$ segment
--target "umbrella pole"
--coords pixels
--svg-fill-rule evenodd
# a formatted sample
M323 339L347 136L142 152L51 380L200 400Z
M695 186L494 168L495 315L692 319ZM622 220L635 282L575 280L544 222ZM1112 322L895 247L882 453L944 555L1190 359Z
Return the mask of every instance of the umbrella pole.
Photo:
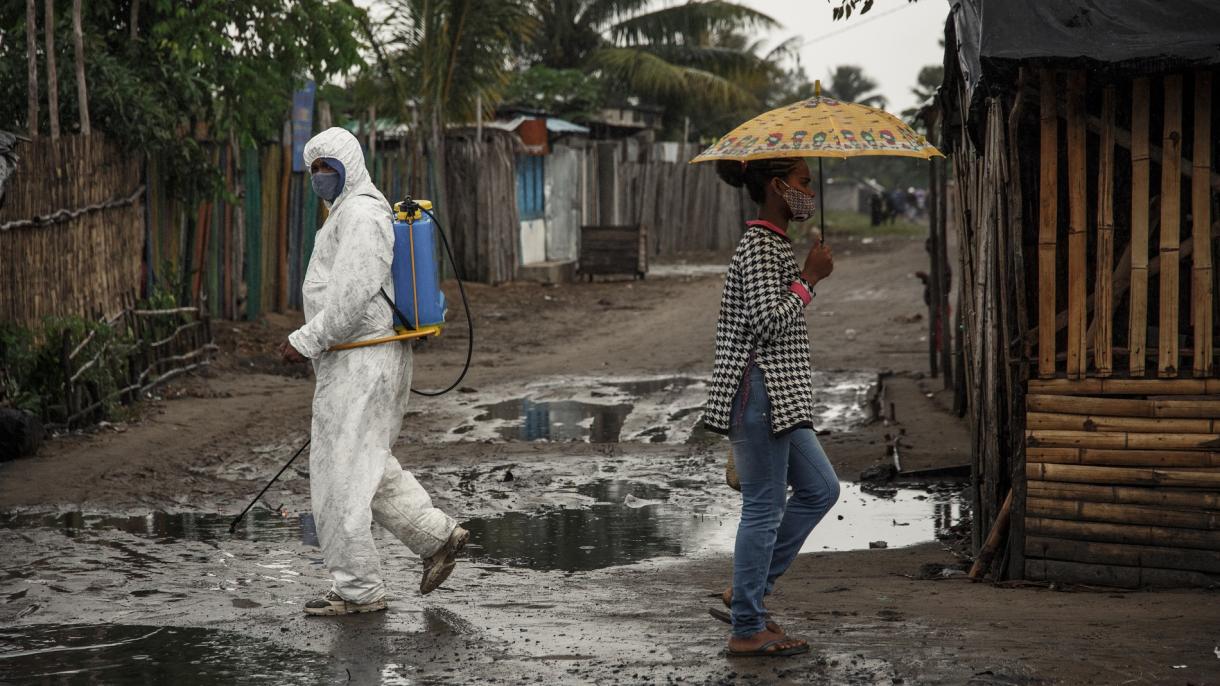
M824 180L822 166L822 158L818 157L819 192L820 202L819 204L821 229L820 240L821 244L825 244L826 240L825 213L825 209Z

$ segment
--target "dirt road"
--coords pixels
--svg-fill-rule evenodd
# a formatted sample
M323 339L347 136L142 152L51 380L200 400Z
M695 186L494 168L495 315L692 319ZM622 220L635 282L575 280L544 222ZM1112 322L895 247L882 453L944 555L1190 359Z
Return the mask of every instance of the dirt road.
M226 532L229 519L306 437L312 382L306 369L281 365L271 349L298 322L287 316L215 327L223 352L210 374L162 390L163 399L143 405L140 420L54 441L36 458L0 466L0 623L0 682L70 670L108 683L136 669L160 682L357 683L1097 683L1220 683L1220 619L1214 592L1065 592L964 583L949 542L963 528L968 509L955 486L935 485L878 493L852 483L863 468L899 459L904 469L967 463L969 435L961 421L947 414L940 380L921 378L927 364L927 317L915 272L926 264L922 241L890 238L840 243L835 275L823 285L808 315L821 388L822 439L844 483L844 494L769 604L788 629L811 639L812 655L785 661L731 661L721 654L728 629L707 614L729 575L737 498L721 481L725 443L695 426L710 362L724 256L702 256L660 267L645 281L543 286L470 287L477 337L475 364L460 393L414 404L396 452L444 506L469 523L477 544L445 589L423 599L414 593L419 561L378 532L392 595L389 613L331 621L305 620L299 605L326 586L308 506L307 464L289 472L235 537ZM447 384L464 358L465 326L455 322L443 338L421 348L415 362L419 386Z

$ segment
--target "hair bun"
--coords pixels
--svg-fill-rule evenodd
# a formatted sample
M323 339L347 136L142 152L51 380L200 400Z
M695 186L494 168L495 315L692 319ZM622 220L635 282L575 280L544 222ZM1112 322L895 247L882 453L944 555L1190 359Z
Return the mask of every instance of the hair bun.
M716 160L716 173L723 181L734 187L743 187L745 180L745 168L742 162L734 160L723 160Z

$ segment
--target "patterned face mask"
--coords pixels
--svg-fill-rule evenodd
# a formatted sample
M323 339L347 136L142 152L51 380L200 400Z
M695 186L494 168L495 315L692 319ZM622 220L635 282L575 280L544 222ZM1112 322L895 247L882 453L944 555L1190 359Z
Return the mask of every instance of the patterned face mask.
M783 198L787 204L792 215L792 221L801 222L810 218L815 211L814 197L792 187L785 182L781 180L786 188L782 193Z

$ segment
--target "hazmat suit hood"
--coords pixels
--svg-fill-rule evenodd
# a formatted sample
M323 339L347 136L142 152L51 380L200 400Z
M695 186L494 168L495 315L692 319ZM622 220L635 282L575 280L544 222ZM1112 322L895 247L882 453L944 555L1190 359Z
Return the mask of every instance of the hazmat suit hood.
M365 166L363 152L355 136L341 128L330 128L309 139L304 149L304 161L310 165L319 158L332 158L345 168L343 187L333 201L327 203L329 214L317 234L302 288L302 298L306 324L290 336L290 342L304 356L315 359L336 344L390 335L393 331L391 311L378 292L394 293L390 272L394 242L392 210L385 197L375 186Z
M368 196L389 206L385 197L373 184L365 164L363 151L356 137L344 128L332 127L316 135L307 142L304 148L303 157L306 167L310 166L318 158L333 158L343 164L345 175L344 186L333 202L326 203L331 212L336 212L341 204L350 197L359 196Z

